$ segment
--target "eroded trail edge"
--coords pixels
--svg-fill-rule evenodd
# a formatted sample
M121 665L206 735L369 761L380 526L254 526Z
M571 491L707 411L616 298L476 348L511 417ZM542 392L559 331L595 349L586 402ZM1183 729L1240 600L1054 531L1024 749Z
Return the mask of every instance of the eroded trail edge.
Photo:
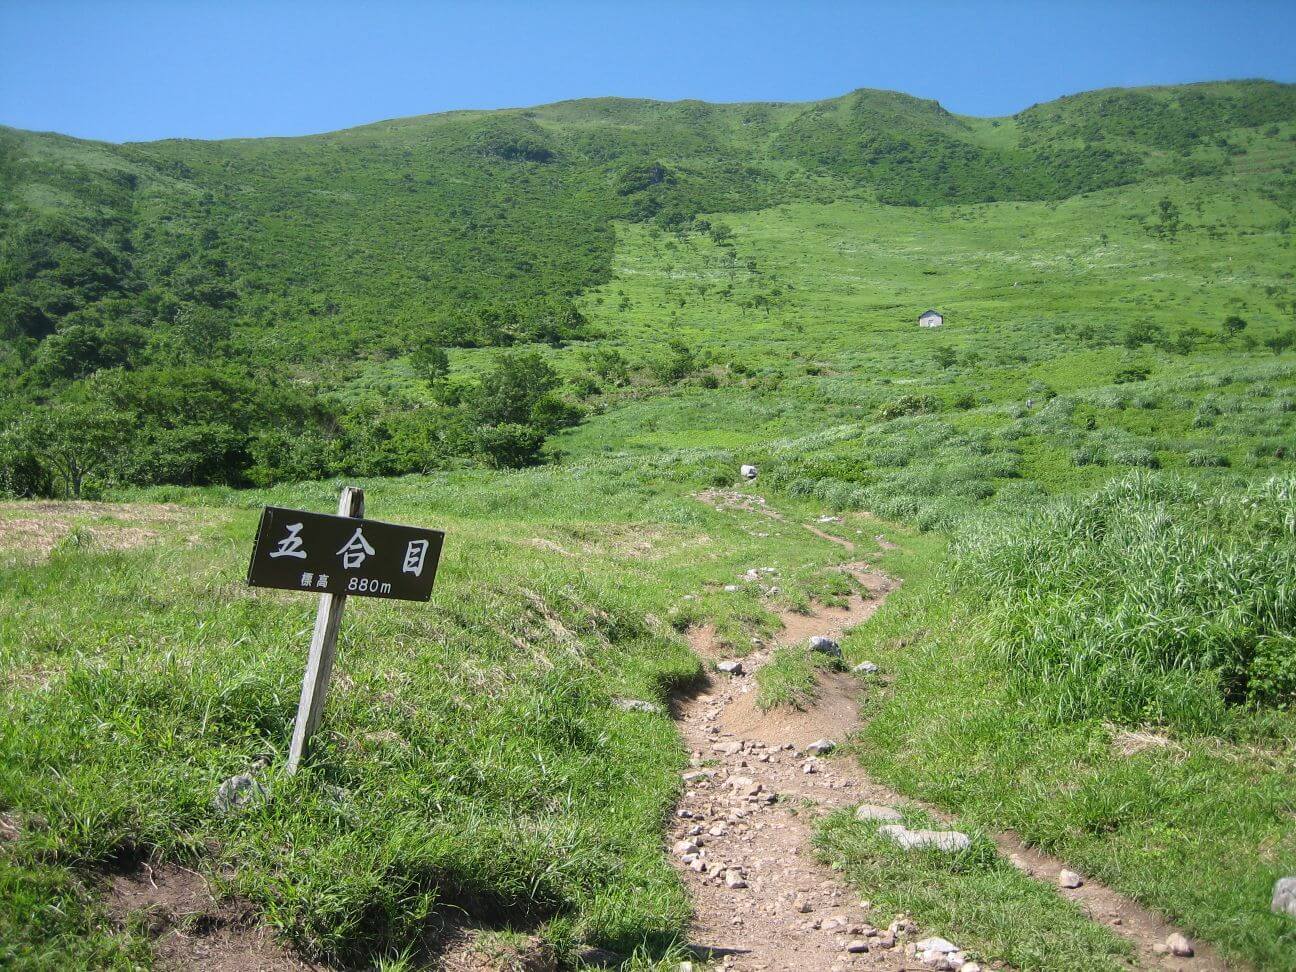
M879 610L897 582L862 561L840 566L859 581L864 593L853 595L844 609L815 604L810 613L779 612L783 627L774 643L741 658L741 670L733 675L712 670L696 692L676 702L679 729L692 757L670 833L670 854L690 890L696 911L690 939L697 952L736 970L889 970L933 968L980 972L958 952L947 953L937 931L918 928L908 916L876 913L866 896L816 859L810 842L821 816L863 803L889 807L920 805L871 780L852 758L815 753L814 743L825 738L841 742L858 726L859 680L845 672L823 672L814 704L805 709L759 710L755 675L779 646L801 644L814 634L837 639ZM1231 967L1207 946L1196 943L1193 958L1168 954L1165 942L1178 931L1155 913L1087 878L1078 888L1057 888L1086 914L1133 943L1137 968L1223 971ZM1011 834L991 834L1001 852L1027 873L1056 888L1065 863L1024 845ZM761 497L712 492L699 499L783 520ZM691 646L705 659L716 663L725 656L710 626L690 631ZM854 543L803 523L809 531L854 553ZM940 820L946 815L926 806Z

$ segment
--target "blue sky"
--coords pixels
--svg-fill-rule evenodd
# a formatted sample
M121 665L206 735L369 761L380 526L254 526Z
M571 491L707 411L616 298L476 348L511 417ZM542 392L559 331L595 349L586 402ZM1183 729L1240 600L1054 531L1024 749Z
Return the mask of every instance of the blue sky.
M1296 4L1293 0L950 2L643 2L367 2L244 0L0 0L0 124L116 141L157 138L289 135L325 131L392 117L462 108L508 107L599 95L712 100L805 100L834 96L857 87L889 88L936 99L955 112L1005 115L1037 102L1095 87L1246 77L1296 81Z

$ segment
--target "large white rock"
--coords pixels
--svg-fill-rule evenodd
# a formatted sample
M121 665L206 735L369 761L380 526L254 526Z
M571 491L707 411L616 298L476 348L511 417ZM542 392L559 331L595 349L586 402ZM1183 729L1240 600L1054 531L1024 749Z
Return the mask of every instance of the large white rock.
M748 480L754 480L758 474L758 470L756 466L748 464L744 464L740 466L740 473L742 477Z
M910 830L899 823L880 826L878 832L892 840L906 850L921 849L934 849L946 852L955 852L967 849L970 845L970 838L965 834L956 831Z
M1285 914L1296 919L1296 875L1279 879L1275 884L1271 904L1272 909L1275 913Z
M836 657L841 657L841 649L839 643L833 639L825 636L816 635L809 638L809 646L812 650Z
M1065 889L1076 889L1083 885L1083 879L1078 873L1063 868L1058 875L1058 885Z

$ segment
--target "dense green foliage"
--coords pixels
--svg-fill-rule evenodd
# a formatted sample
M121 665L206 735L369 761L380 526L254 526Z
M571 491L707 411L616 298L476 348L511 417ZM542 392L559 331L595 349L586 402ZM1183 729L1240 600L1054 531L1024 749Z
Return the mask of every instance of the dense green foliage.
M933 102L867 89L815 104L714 105L605 99L490 113L465 112L392 121L310 138L109 145L0 129L0 380L0 428L31 406L62 400L120 407L121 457L97 465L88 483L247 483L337 472L409 472L469 463L535 461L550 427L530 422L528 432L477 431L473 410L407 376L400 392L356 402L351 384L366 367L427 349L566 344L598 336L573 300L612 277L615 219L645 220L679 233L703 231L721 248L732 247L728 227L700 215L865 192L884 202L915 206L1011 199L1057 199L1140 180L1165 169L1168 150L1182 155L1181 175L1217 174L1238 149L1221 134L1231 127L1267 126L1291 119L1293 94L1286 86L1257 82L1094 93L991 121L953 116ZM3 480L12 491L37 492L59 482L33 441L5 443ZM281 441L261 442L257 430L272 426L310 451L277 466ZM786 290L773 287L749 296L750 307L767 315L786 301ZM202 407L177 407L177 399L193 390Z

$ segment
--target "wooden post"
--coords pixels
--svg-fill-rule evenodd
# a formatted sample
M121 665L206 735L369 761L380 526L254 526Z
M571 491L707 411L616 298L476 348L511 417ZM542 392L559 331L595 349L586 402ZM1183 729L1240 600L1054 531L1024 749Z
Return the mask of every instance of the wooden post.
M313 636L309 652L286 770L292 775L299 767L309 739L320 723L336 652L336 642L338 629L345 605L346 594L325 594L320 596ZM337 515L361 518L364 514L364 494L361 488L347 486L342 489Z

